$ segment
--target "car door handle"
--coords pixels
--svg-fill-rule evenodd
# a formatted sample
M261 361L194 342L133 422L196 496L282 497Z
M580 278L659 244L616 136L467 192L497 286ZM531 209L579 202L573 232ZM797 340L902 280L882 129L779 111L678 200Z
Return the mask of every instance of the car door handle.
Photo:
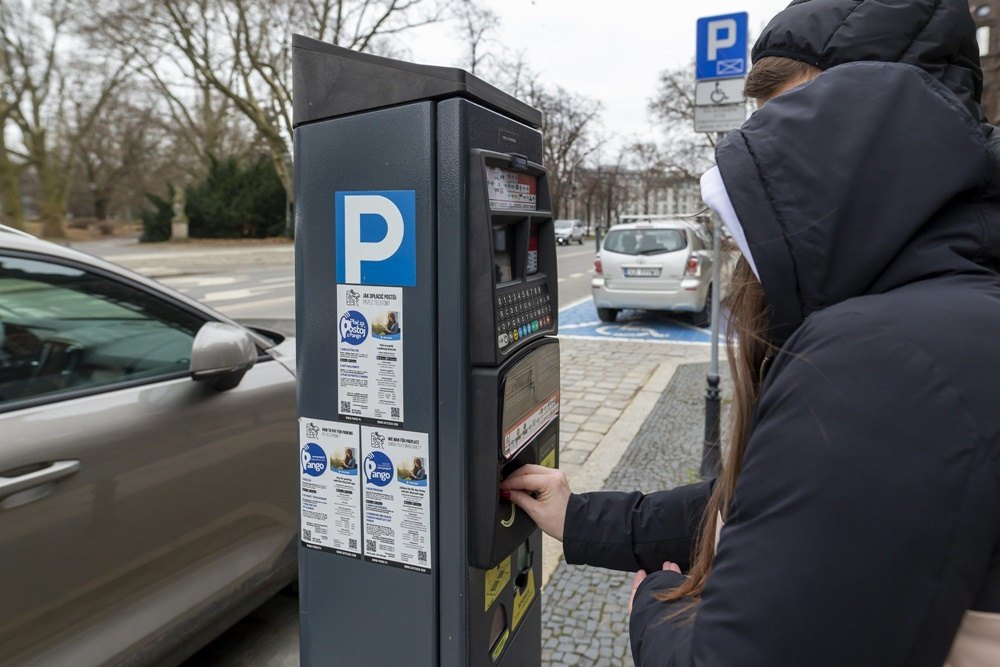
M81 468L80 462L76 460L65 460L63 461L55 461L43 468L26 474L13 477L6 477L0 476L0 499L39 485L50 483L66 478L78 472Z

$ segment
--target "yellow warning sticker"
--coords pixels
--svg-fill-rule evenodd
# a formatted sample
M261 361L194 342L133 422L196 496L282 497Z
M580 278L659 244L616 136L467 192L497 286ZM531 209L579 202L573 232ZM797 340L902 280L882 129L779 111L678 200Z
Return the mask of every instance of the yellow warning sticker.
M556 451L554 447L544 458L541 462L541 466L552 468L555 468L555 463Z
M510 581L511 575L511 557L509 556L495 567L487 571L485 577L485 606L484 611L489 609L496 600L506 584Z
M534 577L534 570L528 572L527 582L523 590L519 592L515 592L512 614L512 628L516 630L518 626L530 607L535 597L536 593Z

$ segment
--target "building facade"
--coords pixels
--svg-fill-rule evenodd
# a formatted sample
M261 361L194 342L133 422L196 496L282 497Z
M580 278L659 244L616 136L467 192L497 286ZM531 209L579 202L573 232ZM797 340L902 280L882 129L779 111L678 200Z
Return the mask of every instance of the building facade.
M1000 0L974 0L969 6L976 23L981 61L984 77L983 111L989 121L995 124L1000 122Z
M582 220L591 234L598 229L605 229L617 223L623 215L674 215L683 216L696 214L706 208L700 197L700 180L688 176L646 172L614 167L599 170L584 170L578 173L580 185L574 188L564 207L563 217Z

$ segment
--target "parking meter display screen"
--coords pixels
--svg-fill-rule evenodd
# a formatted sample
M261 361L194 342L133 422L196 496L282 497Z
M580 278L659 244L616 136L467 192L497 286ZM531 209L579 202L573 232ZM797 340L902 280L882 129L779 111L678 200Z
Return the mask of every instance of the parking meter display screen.
M491 209L537 211L538 180L536 176L495 167L486 167L486 178Z
M494 228L494 279L497 284L508 282L516 278L514 269L516 265L515 248L515 228L508 226L499 226Z

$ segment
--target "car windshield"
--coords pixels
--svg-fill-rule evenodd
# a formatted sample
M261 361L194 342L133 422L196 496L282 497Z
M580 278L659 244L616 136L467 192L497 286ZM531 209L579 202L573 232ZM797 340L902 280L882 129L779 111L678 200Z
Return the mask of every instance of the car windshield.
M682 230L674 229L627 229L623 230L611 230L606 237L603 245L604 249L612 252L631 255L651 255L672 252L684 249L687 245L686 236Z
M557 230L567 230L572 229L574 225L572 221L556 221L554 224L554 228Z

